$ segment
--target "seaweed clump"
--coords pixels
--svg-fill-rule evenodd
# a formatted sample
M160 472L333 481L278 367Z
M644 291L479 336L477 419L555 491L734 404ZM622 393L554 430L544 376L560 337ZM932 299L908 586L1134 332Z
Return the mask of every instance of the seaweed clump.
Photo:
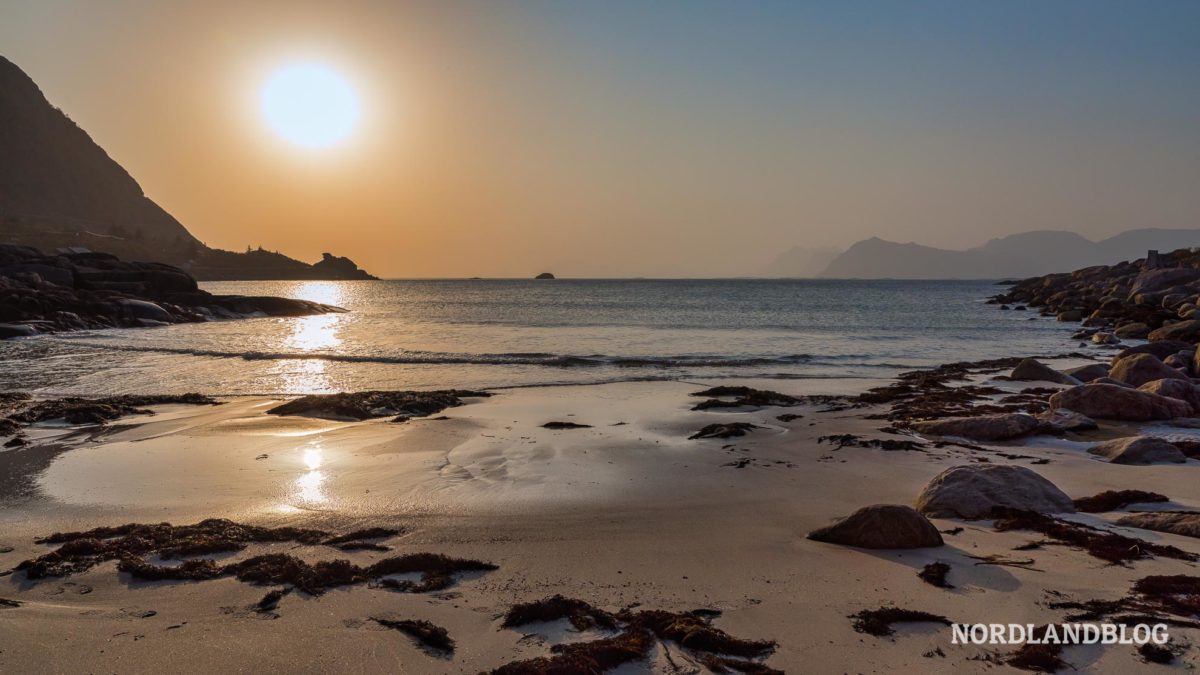
M151 581L172 580L198 581L233 575L243 582L285 584L317 596L328 588L377 581L381 586L399 591L422 592L442 589L452 585L457 572L495 570L496 566L483 561L460 559L432 553L414 553L382 559L365 568L343 559L310 563L289 554L269 553L222 565L213 560L201 558L186 559L176 566L155 565L145 559L152 554L167 559L222 552L242 551L249 543L290 542L344 546L366 537L377 538L398 532L390 529L373 528L331 538L325 531L290 527L268 528L244 525L222 519L210 519L188 526L130 524L78 532L57 533L36 542L46 544L62 544L58 549L19 564L14 571L24 571L28 579L66 576L85 571L107 560L119 560L118 570L134 578ZM418 582L389 579L390 574L420 573Z
M750 430L761 428L757 425L745 422L735 422L724 424L713 424L707 425L694 434L688 437L690 440L711 438L719 438L724 439L734 437L740 437L746 435Z
M1116 491L1108 490L1095 495L1074 500L1075 507L1080 511L1090 513L1096 513L1113 511L1135 503L1157 503L1169 501L1168 497L1157 493L1138 490L1124 490Z
M446 629L424 620L394 620L382 618L371 618L375 622L384 627L399 631L413 638L424 647L443 653L452 653L455 648L455 642L449 635Z
M172 404L213 405L218 402L210 397L195 393L178 395L123 395L92 399L73 397L36 401L9 415L4 428L9 430L49 420L62 419L71 425L98 425L130 415L149 415L154 413L145 406ZM30 399L25 394L17 398L8 398L0 403L0 409L14 409Z
M895 634L892 625L896 623L906 623L929 622L950 625L951 623L946 617L918 610L912 610L895 607L883 607L873 610L863 610L852 615L852 625L855 631L879 637Z
M506 613L502 626L506 628L511 628L535 622L546 622L566 618L574 628L580 631L598 627L608 629L616 629L617 621L615 616L584 601L557 595L536 601L514 605Z
M1150 558L1156 555L1186 561L1197 561L1200 557L1172 546L1156 544L1026 510L996 507L991 514L996 518L994 528L998 531L1029 530L1041 533L1053 543L1076 547L1084 550L1094 557L1116 564L1123 564L1130 561Z
M548 673L597 673L648 657L656 639L674 642L714 672L774 673L778 672L754 660L773 654L776 644L772 641L738 639L711 625L711 618L720 613L704 610L677 613L659 610L634 611L629 609L613 614L594 607L586 602L557 595L541 600L514 606L506 615L503 627L516 627L527 623L567 618L580 630L597 627L621 631L616 635L586 642L554 645L549 656L509 663L494 670L492 675L544 675Z
M28 578L60 577L82 572L106 560L132 560L125 565L131 570L145 572L147 579L152 573L131 561L154 553L166 559L206 554L242 551L249 543L288 542L316 544L329 535L324 531L291 527L269 528L245 525L224 519L208 519L192 525L174 526L168 523L152 524L132 523L115 527L101 527L85 531L56 533L35 542L41 544L62 544L59 548L34 559L23 561L15 570L25 571ZM196 574L200 571L194 567L179 570L179 574Z
M927 583L940 588L954 588L947 581L947 576L951 568L947 563L941 562L935 562L925 565L918 575L919 578Z
M717 408L760 407L791 407L799 404L803 401L796 397L768 390L761 390L743 386L719 386L702 391L692 393L691 396L704 397L710 398L695 405L692 410L700 411ZM731 398L734 400L722 400L726 398Z
M373 391L306 395L267 410L268 415L307 415L327 418L361 420L392 416L396 416L397 421L436 414L448 408L464 405L463 398L490 397L490 392L451 389L431 391Z

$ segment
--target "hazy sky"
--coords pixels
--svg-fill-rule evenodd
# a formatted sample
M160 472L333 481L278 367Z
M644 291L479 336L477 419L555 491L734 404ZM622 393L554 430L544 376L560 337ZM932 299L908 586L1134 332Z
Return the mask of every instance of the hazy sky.
M1029 229L1071 229L1096 238L1134 227L1200 227L1200 1L813 2L241 2L0 0L0 52L18 64L161 204L207 244L237 250L256 244L311 261L330 249L383 276L527 276L547 269L565 276L713 276L751 274L788 246L846 245L869 236L958 248ZM345 143L320 151L293 146L269 129L258 106L259 91L276 68L315 59L345 74L362 100L362 121Z

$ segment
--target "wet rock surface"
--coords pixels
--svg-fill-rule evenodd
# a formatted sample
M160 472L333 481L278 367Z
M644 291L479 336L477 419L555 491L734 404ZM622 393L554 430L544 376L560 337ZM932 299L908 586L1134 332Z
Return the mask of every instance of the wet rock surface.
M1159 438L1143 436L1116 439L1100 443L1088 449L1088 453L1099 456L1112 464L1143 465L1173 463L1182 463L1186 461L1185 455L1174 445Z
M41 333L125 327L145 327L257 316L299 316L346 311L340 308L304 300L274 297L215 295L199 289L196 280L183 270L166 264L123 261L112 255L91 252L49 255L31 247L0 244L0 338L25 337Z
M917 433L941 436L955 436L974 440L991 441L1011 439L1031 434L1039 428L1038 418L1025 413L1009 413L1005 414L949 418L914 423L910 425Z

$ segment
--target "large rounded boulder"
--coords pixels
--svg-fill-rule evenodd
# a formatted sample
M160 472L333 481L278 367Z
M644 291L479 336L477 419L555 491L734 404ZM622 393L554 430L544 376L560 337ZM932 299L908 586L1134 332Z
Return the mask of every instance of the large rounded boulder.
M1191 405L1184 401L1114 384L1091 383L1066 389L1051 396L1049 400L1050 408L1055 410L1065 408L1093 418L1138 421L1164 420L1179 417L1189 417L1192 413Z
M1010 375L1010 379L1021 381L1043 381L1071 385L1079 385L1082 381L1058 371L1034 359L1028 358L1021 361L1013 370Z
M950 468L935 476L917 498L916 508L928 517L978 519L988 517L994 508L1003 507L1034 511L1040 513L1067 513L1076 511L1071 498L1048 480L1026 467L991 464L974 464Z
M969 417L958 417L916 422L911 425L914 430L922 434L941 436L951 436L983 441L993 441L1010 439L1030 434L1038 429L1040 423L1034 416L1023 413L1010 413Z
M815 530L808 535L809 539L824 542L871 549L910 549L942 546L944 542L936 527L923 515L911 507L902 505L880 504L865 507L831 525Z
M1117 360L1111 368L1109 375L1112 379L1129 384L1135 387L1139 387L1145 383L1161 379L1189 379L1182 372L1165 364L1155 355L1144 353L1139 353Z
M1187 402L1193 409L1193 414L1200 410L1200 389L1189 380L1171 378L1152 381L1141 385L1138 390Z
M1102 457L1112 464L1143 465L1186 462L1186 456L1174 445L1160 438L1142 436L1115 439L1100 443L1088 449L1088 453Z

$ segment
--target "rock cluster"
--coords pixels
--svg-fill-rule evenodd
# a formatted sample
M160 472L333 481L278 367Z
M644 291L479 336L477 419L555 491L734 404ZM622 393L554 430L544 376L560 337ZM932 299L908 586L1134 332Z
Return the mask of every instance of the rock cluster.
M271 297L215 295L199 289L195 280L181 269L160 263L128 262L111 255L91 252L48 255L27 246L0 245L0 338L29 336L47 332L124 327L151 327L179 323L258 316L301 316L346 310L305 300Z
M1112 345L1123 339L1148 339L1153 342L1176 341L1185 343L1184 350L1195 353L1194 345L1200 341L1200 251L1193 249L1180 249L1171 253L1159 256L1153 265L1141 260L1083 268L1073 272L1053 274L1023 280L1012 285L1008 292L994 296L989 302L1002 305L1020 303L1039 309L1043 315L1055 316L1062 321L1082 321L1085 329L1080 337L1105 336L1093 342ZM1190 374L1197 374L1194 364L1189 362ZM1164 361L1169 354L1155 354Z

